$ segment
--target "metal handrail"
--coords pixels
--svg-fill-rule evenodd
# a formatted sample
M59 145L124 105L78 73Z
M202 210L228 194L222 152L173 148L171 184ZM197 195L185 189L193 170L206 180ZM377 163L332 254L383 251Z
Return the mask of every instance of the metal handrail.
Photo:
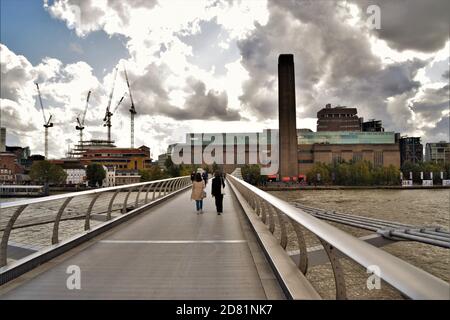
M450 285L441 279L394 256L355 237L331 225L312 216L282 200L249 184L246 182L237 178L232 175L228 175L229 181L238 186L244 191L244 197L252 207L259 209L260 205L251 205L256 202L263 201L269 204L291 219L313 233L321 240L322 244L328 245L328 249L336 249L346 256L365 268L377 266L381 272L379 277L408 297L414 299L450 299ZM246 192L249 196L245 196Z
M171 186L177 181L177 188L170 189L169 192L165 192L163 196L176 191L190 184L190 176L177 177L119 186L102 188L92 190L62 194L33 199L22 200L0 204L0 211L9 208L15 208L14 212L7 222L0 240L0 267L7 265L7 249L10 235L16 221L22 213L29 205L59 200L64 200L60 206L55 217L52 236L52 245L59 243L59 225L65 209L72 199L82 197L88 195L94 195L86 211L81 213L85 215L84 231L88 231L90 227L90 219L94 203L101 194L111 192L111 198L109 199L108 208L106 212L106 221L110 221L114 200L120 191L126 190L127 194L120 209L122 213L126 213L128 197L133 190L139 189L139 194L144 186L148 185L148 191L151 185L155 185L153 192L152 202L155 198L155 194L158 190L157 200L161 197L161 188L157 189L159 185L165 186L169 182ZM134 210L138 205L138 198L136 198ZM140 207L144 206L148 203L145 201Z
M4 209L24 205L28 205L50 201L64 199L68 197L77 197L87 195L119 190L123 189L134 188L140 186L172 180L173 179L186 178L190 176L181 176L183 177L170 178L137 183L133 184L124 185L111 187L97 188L97 189L75 192L61 194L43 197L30 199L21 200L10 202L0 203L0 209Z

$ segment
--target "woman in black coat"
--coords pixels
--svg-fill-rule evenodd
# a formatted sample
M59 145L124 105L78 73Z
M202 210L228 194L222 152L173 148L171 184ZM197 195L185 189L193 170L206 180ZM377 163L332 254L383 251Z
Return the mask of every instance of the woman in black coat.
M223 201L222 186L224 189L225 185L224 179L220 173L221 172L215 171L215 176L212 180L211 187L211 191L212 195L215 199L215 203L218 215L220 215L223 211Z

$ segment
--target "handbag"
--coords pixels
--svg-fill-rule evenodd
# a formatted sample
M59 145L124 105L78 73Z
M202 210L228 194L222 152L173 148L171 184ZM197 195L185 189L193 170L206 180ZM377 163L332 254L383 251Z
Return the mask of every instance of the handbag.
M207 196L207 195L206 191L203 191L202 194L202 198L206 198Z
M224 184L222 177L221 179L221 194L224 195L225 195Z

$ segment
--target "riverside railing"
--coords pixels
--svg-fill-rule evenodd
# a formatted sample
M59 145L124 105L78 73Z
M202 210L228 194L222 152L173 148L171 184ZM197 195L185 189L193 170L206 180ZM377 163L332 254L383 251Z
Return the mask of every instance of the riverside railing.
M12 230L54 223L51 232L51 242L47 245L57 245L60 241L60 225L61 221L85 220L83 230L88 232L91 228L92 215L95 210L97 216L102 216L102 220L106 222L112 219L113 212L122 215L132 210L142 208L148 204L186 187L192 183L189 176L172 178L112 187L101 188L92 190L55 195L0 204L0 233L1 237L0 248L0 268L7 265L8 253L8 245ZM18 223L16 222L28 213L29 217ZM71 212L67 215L65 211L69 211L69 207ZM133 193L134 199L130 197Z
M228 180L236 189L259 217L263 223L268 225L269 230L274 233L276 221L281 231L280 244L285 250L288 244L287 225L291 224L296 234L300 255L298 265L299 270L306 275L308 268L308 254L304 235L301 226L315 235L320 241L330 261L334 277L337 299L347 299L343 268L340 262L340 257L345 256L367 270L372 270L375 265L380 271L378 276L404 295L412 299L450 299L450 285L444 281L402 260L347 233L325 222L320 220L280 199L249 184L231 175L227 175Z

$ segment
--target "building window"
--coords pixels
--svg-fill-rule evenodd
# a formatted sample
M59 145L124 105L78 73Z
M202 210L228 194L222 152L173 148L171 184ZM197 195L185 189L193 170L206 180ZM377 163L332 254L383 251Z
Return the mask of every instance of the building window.
M353 162L362 161L363 157L362 153L361 152L357 152L353 154L353 161L355 161Z
M341 153L333 153L332 155L332 159L333 163L341 163L342 161Z
M377 166L383 166L383 152L381 151L375 151L374 154L374 165Z

